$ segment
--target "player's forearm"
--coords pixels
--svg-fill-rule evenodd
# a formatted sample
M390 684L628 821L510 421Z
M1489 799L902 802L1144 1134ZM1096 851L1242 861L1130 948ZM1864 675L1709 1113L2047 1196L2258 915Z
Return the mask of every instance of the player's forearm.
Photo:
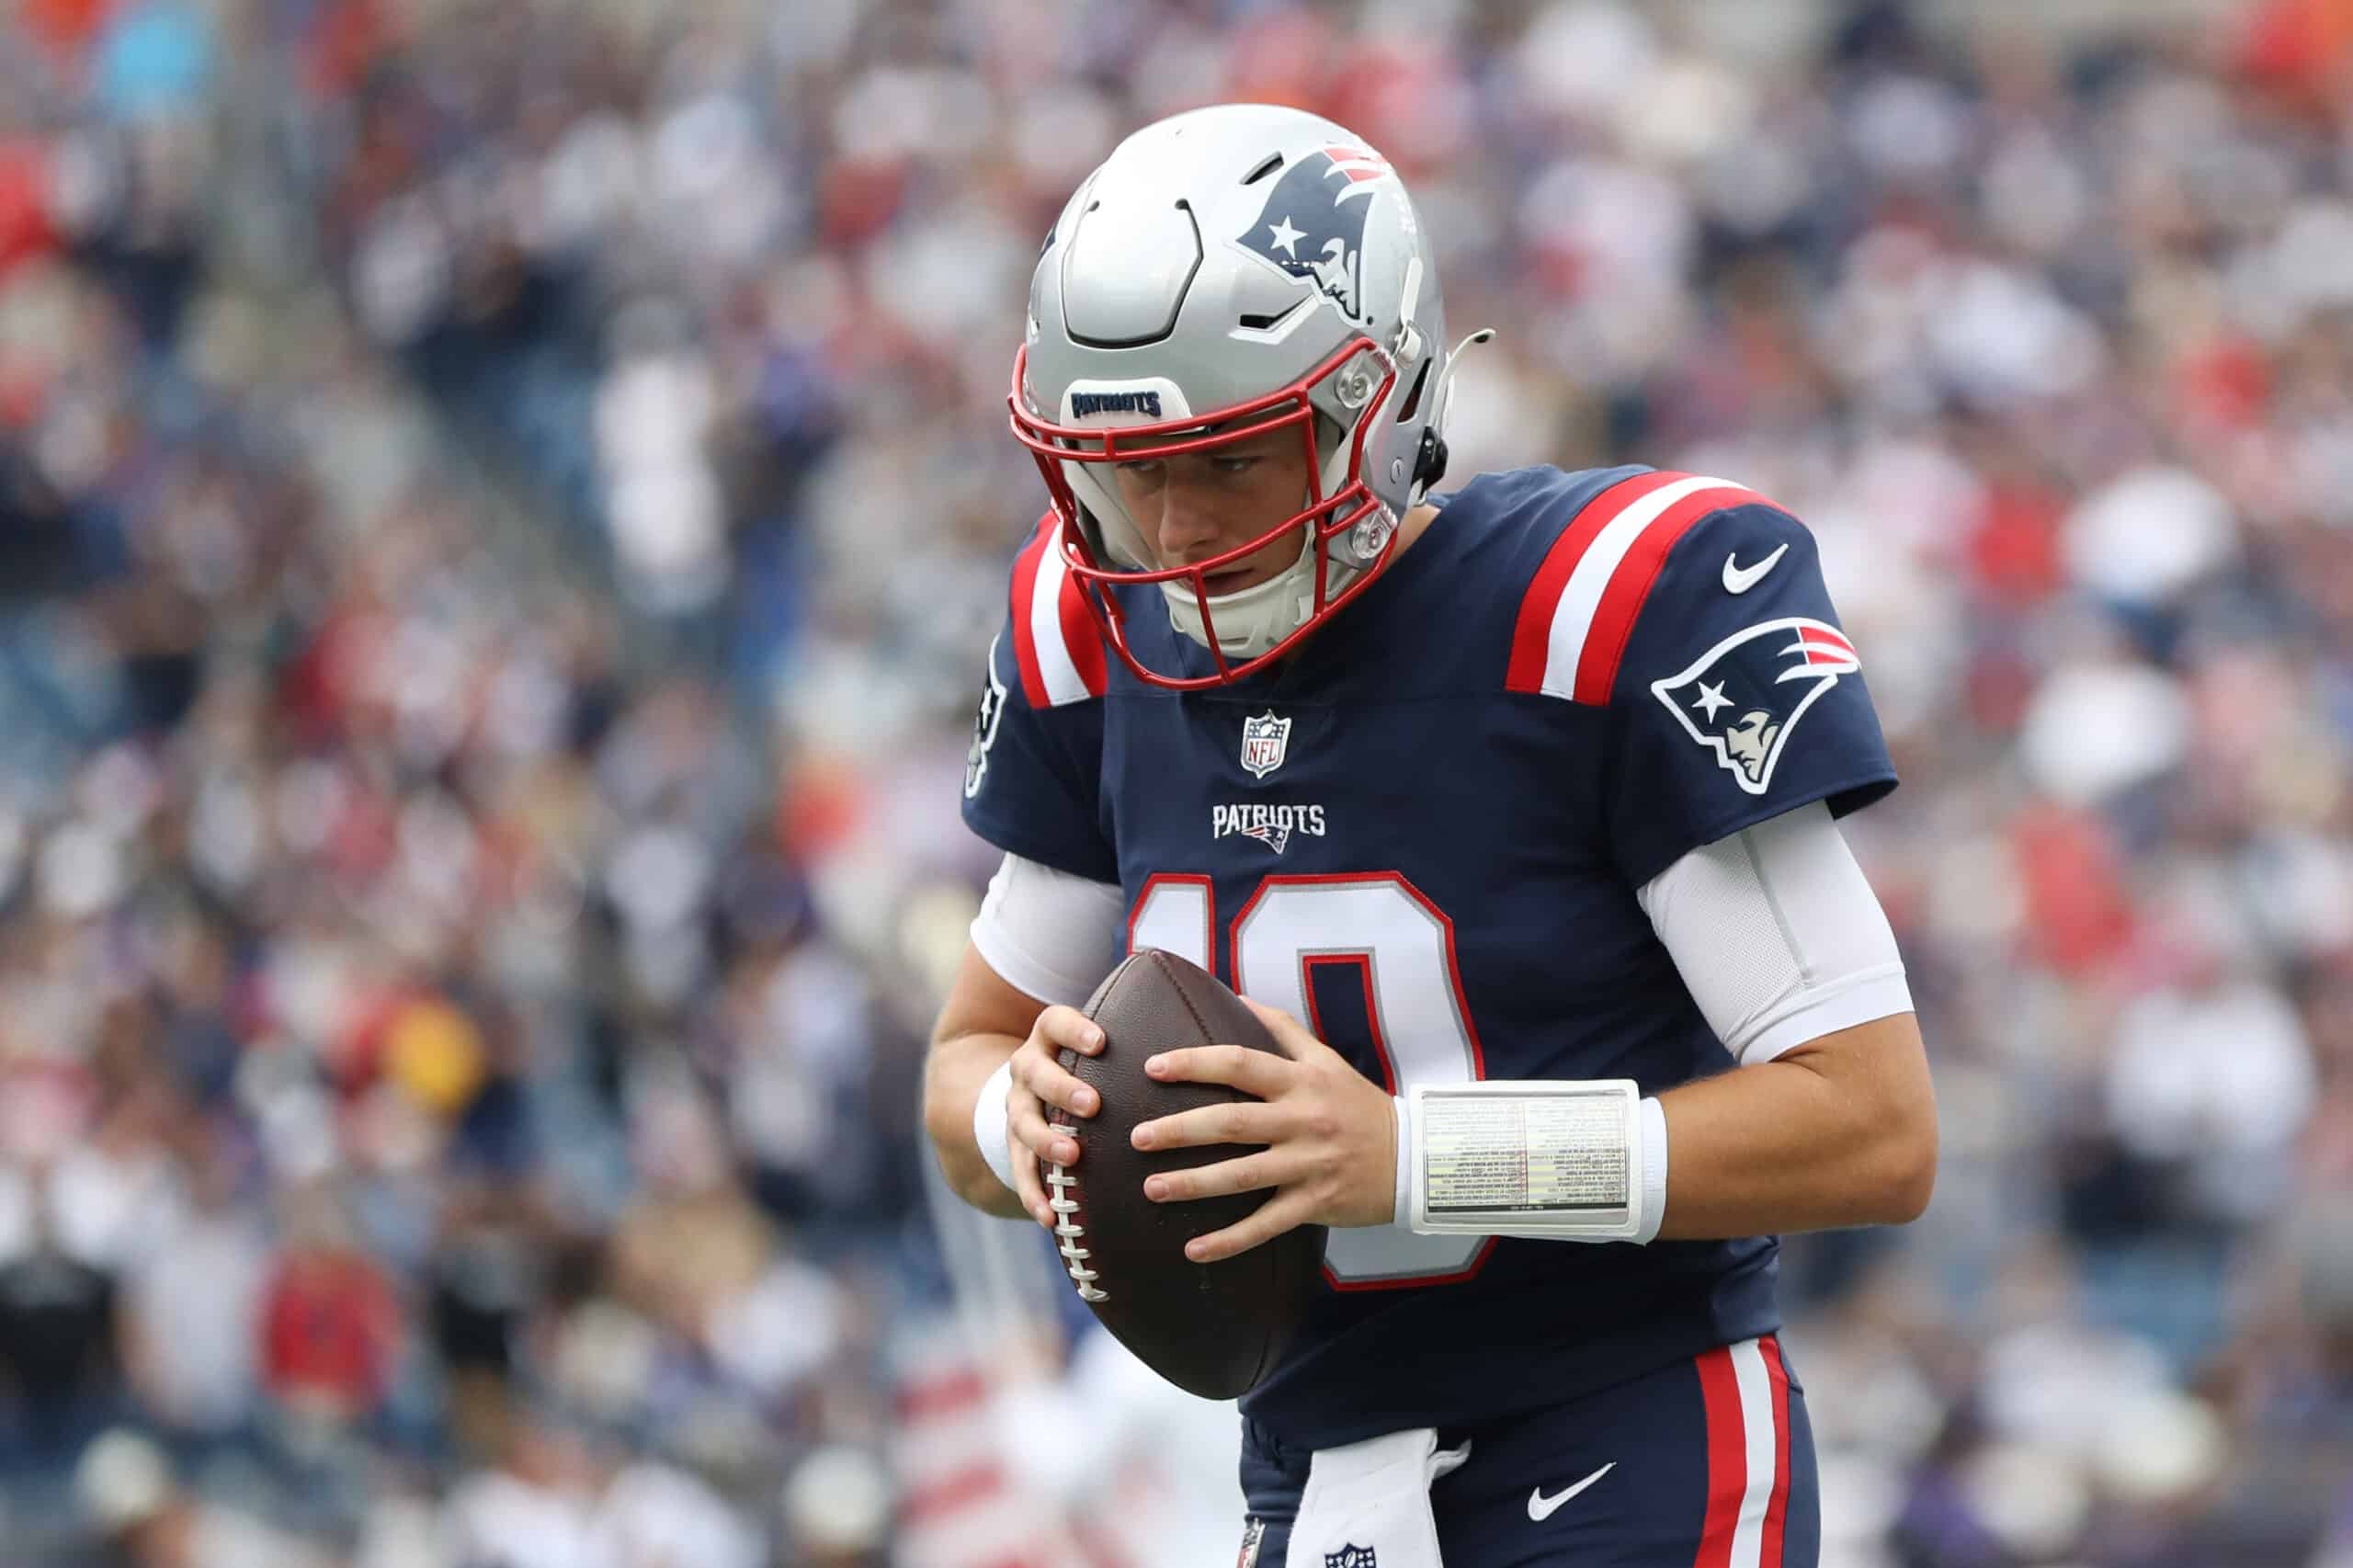
M1901 1069L1904 1053L1849 1052L1842 1060L1802 1047L1783 1058L1683 1085L1660 1095L1668 1130L1668 1183L1660 1239L1715 1239L1849 1226L1909 1222L1925 1210L1934 1180L1937 1138L1933 1096L1923 1074L1915 1080ZM1909 1014L1861 1027L1866 1029L1914 1028ZM1880 1053L1897 1064L1880 1069L1871 1059Z
M983 1211L1006 1218L1025 1218L1019 1199L997 1178L980 1152L974 1135L974 1108L982 1086L1021 1043L1017 1037L976 1032L933 1042L927 1058L924 1104L925 1122L944 1175L960 1199Z

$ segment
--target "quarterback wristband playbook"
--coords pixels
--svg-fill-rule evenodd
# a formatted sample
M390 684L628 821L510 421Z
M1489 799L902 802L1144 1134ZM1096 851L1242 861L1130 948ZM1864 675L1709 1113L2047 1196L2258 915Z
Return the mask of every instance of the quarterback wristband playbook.
M1397 1217L1417 1233L1495 1234L1569 1241L1646 1244L1657 1234L1665 1206L1666 1157L1665 1116L1656 1100L1643 1097L1633 1079L1584 1081L1496 1081L1412 1085L1398 1100L1400 1157Z

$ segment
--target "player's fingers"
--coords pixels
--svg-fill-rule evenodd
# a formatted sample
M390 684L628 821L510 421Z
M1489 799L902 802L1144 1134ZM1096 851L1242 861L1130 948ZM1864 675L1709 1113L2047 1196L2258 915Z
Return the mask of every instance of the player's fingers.
M1327 1049L1308 1028L1290 1013L1245 996L1244 1001L1275 1038L1278 1044L1293 1060L1300 1060L1310 1048Z
M1069 1048L1082 1054L1097 1054L1104 1048L1105 1037L1101 1028L1075 1008L1058 1004L1050 1006L1040 1012L1032 1032L1051 1045Z
M1293 1063L1284 1057L1234 1044L1175 1049L1146 1059L1145 1071L1156 1080L1170 1082L1184 1081L1225 1084L1264 1099L1272 1099L1292 1083Z
M1294 1177L1297 1161L1289 1161L1275 1152L1267 1152L1176 1172L1156 1174L1147 1178L1143 1187L1147 1198L1154 1201L1181 1201L1279 1187Z
M1230 1258L1284 1233L1308 1220L1310 1202L1294 1188L1277 1193L1238 1223L1191 1240L1185 1245L1186 1256L1192 1261L1206 1263Z
M1062 1119L1059 1111L1050 1116L1035 1096L1020 1091L1007 1096L1007 1126L1015 1144L1039 1160L1066 1165L1075 1164L1079 1156L1079 1144L1071 1131L1057 1129L1053 1122Z
M1083 1116L1092 1115L1099 1107L1099 1098L1093 1088L1058 1065L1043 1049L1017 1051L1013 1061L1012 1074L1015 1084L1048 1107Z
M1029 1217L1051 1230L1054 1221L1041 1179L1037 1157L1028 1148L1017 1146L1010 1151L1016 1177L1015 1189Z
M1137 1149L1162 1149L1235 1143L1266 1144L1279 1141L1286 1122L1282 1108L1257 1101L1245 1101L1195 1108L1139 1124L1131 1133L1131 1143Z

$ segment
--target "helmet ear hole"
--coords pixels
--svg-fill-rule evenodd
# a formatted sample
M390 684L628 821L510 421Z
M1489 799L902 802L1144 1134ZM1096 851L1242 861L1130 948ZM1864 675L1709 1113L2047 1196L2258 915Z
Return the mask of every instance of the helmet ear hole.
M1430 374L1430 359L1425 358L1416 374L1409 393L1396 417L1396 423L1402 425L1409 423L1417 413L1422 394Z

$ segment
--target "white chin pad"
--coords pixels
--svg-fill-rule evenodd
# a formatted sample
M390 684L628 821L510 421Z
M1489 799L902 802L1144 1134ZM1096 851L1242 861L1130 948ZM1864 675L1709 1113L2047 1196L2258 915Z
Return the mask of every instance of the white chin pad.
M1208 601L1220 649L1227 658L1248 659L1268 651L1305 621L1314 603L1315 553L1302 526L1299 556L1273 578L1236 592L1211 597ZM1206 647L1210 642L1190 579L1173 579L1162 585L1172 623L1177 631ZM1335 594L1346 578L1336 566L1333 573Z

